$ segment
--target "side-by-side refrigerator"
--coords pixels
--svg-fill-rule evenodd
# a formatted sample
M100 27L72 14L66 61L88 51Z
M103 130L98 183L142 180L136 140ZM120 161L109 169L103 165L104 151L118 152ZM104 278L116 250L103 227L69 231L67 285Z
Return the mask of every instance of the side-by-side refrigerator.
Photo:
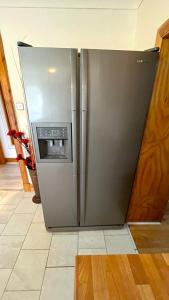
M96 227L106 227L125 224L134 178L153 86L158 58L158 52L128 51L82 49L79 54L76 49L46 48L29 47L19 47L19 53L32 139L34 147L40 192L46 227L58 229Z

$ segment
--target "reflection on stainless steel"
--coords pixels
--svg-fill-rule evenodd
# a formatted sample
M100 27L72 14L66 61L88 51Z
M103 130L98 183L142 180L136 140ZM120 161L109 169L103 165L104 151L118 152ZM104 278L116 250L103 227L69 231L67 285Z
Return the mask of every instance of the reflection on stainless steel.
M57 69L55 68L48 68L48 72L52 74L57 72Z

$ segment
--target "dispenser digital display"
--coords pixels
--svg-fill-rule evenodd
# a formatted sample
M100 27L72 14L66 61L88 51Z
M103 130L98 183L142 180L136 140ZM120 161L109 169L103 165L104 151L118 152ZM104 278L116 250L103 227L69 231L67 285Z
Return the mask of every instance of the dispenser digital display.
M65 127L62 127L58 128L37 128L37 132L38 138L45 139L43 138L56 139L67 139L67 128Z
M48 123L46 127L44 123L39 123L35 125L34 132L36 132L36 148L38 155L37 155L40 161L47 162L54 161L59 162L70 162L71 160L71 145L72 141L71 136L71 124L69 123L64 123L64 127L62 123Z

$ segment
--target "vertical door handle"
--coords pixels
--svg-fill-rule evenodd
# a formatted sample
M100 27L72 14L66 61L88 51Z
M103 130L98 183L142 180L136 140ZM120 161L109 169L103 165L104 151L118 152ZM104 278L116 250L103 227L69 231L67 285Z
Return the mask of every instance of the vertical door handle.
M73 169L73 176L75 191L76 198L75 200L77 204L77 210L78 212L77 193L77 50L75 49L71 49L70 52L70 56L71 76L71 103L72 123L72 149Z
M80 153L81 151L80 157L81 155L80 164L81 169L80 176L80 185L81 213L81 220L83 225L85 223L86 205L86 159L87 139L87 50L81 50L81 72L80 76L81 80L81 149Z

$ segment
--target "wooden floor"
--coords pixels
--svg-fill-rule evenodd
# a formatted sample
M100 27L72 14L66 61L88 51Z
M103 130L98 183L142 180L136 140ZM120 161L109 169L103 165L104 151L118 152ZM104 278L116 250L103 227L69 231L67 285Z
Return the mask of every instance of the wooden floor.
M1 165L0 166L0 190L19 190L23 189L22 181L19 168L18 163L9 163Z
M162 223L158 225L130 225L130 230L134 239L137 248L139 253L154 253L169 252L169 203L168 205Z
M75 300L144 300L165 300L169 299L169 254L139 254L135 255L90 256L77 256L76 261L75 295Z

